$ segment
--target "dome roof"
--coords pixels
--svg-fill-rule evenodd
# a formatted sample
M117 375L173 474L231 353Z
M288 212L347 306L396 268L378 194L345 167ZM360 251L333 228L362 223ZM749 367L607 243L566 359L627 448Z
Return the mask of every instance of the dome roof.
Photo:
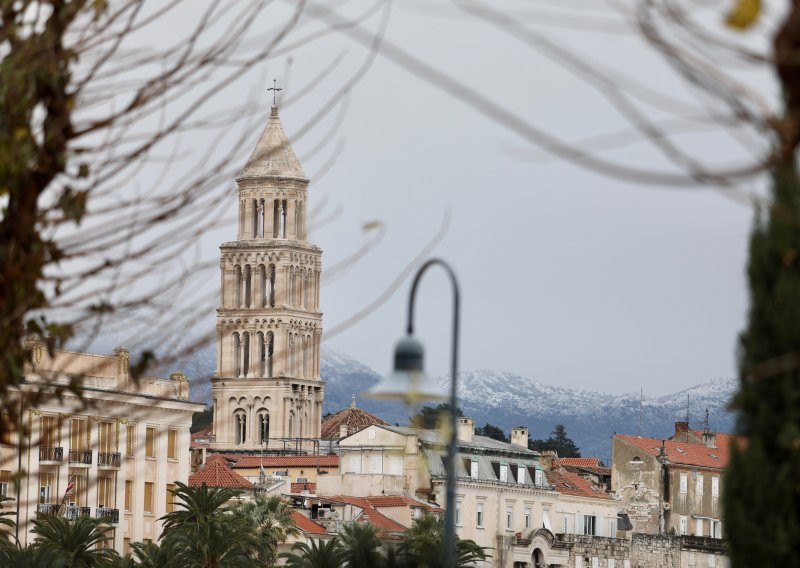
M237 181L245 179L259 179L272 177L300 179L307 182L308 180L290 144L282 127L276 106L273 106L267 125L241 173L237 177Z
M389 425L386 421L362 409L356 407L354 396L350 407L339 411L323 419L321 425L321 438L326 439L339 439L343 437L341 434L341 425L346 426L348 436L365 428L372 425Z

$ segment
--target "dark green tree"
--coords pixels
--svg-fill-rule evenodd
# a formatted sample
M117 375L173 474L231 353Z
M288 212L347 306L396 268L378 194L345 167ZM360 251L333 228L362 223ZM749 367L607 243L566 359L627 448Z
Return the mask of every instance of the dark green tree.
M505 435L502 429L499 427L489 423L487 423L482 427L476 428L475 434L483 436L497 440L503 442L508 442L509 440Z
M423 406L417 414L410 418L411 425L418 428L429 429L437 429L441 423L449 412L450 408L449 404L445 403L441 403L434 407L430 406ZM456 408L456 415L460 417L464 415L460 408Z
M213 409L206 409L202 411L193 413L192 418L192 423L190 429L190 433L196 433L211 425L213 420Z
M581 457L580 450L575 444L573 440L567 436L566 430L564 424L557 424L554 430L548 439L535 439L529 441L529 449L537 451L555 451L559 457Z
M775 566L795 564L800 534L800 396L800 241L800 185L794 152L773 169L770 201L767 206L757 208L750 244L748 272L751 303L747 326L740 336L739 351L740 386L731 406L738 410L737 433L747 438L745 446L732 448L723 490L727 531L732 563L736 566Z

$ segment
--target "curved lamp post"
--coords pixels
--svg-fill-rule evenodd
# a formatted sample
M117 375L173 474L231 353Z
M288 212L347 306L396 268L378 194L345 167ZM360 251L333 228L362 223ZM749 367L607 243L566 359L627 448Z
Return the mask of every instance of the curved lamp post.
M422 276L429 267L439 264L449 276L453 291L453 312L451 366L451 386L449 394L450 416L450 429L445 466L446 474L445 531L444 567L449 568L455 566L455 459L457 448L456 440L457 376L459 323L459 288L455 274L449 265L441 259L430 259L423 264L417 272L412 283L408 307L407 336L396 344L394 370L387 378L367 392L367 397L396 400L402 400L411 405L423 400L447 400L448 394L442 390L429 384L425 377L423 370L424 349L421 343L413 337L414 325L414 305L417 288Z

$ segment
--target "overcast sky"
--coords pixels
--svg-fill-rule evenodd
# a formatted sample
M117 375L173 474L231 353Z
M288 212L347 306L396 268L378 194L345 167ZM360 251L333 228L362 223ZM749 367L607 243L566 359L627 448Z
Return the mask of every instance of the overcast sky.
M341 208L333 220L311 231L311 241L323 248L326 269L352 254L365 240L360 225L378 219L387 231L382 243L323 288L324 329L332 329L379 296L437 232L448 211L451 216L446 236L433 253L452 264L462 287L461 368L511 371L546 383L618 393L642 390L651 397L719 377L735 377L735 339L745 323L747 296L744 268L753 210L738 196L711 188L660 187L608 177L548 154L482 111L400 65L382 51L371 62L368 50L346 33L334 33L265 61L220 95L221 100L263 92L275 76L281 86L281 120L310 179L310 207L325 203L323 216ZM630 122L595 89L544 47L533 48L501 29L447 4L428 7L429 2L395 2L389 14L378 9L363 25L373 32L386 22L385 41L483 94L500 107L560 139L577 143L630 128ZM571 1L509 4L508 11L534 23L524 27L577 54L591 69L627 76L656 93L692 103L697 100L659 54L604 3ZM403 335L409 282L405 282L390 300L356 324L326 342L382 373L389 370L394 343ZM417 328L427 350L427 369L434 374L447 373L450 345L451 296L444 275L433 270L423 281L417 307ZM678 137L678 143L710 162L734 163L747 153L717 128ZM619 144L599 139L588 146L594 154L644 169L666 169L665 158L645 143ZM226 228L209 232L197 245L205 259L217 259L219 242L236 238L233 219ZM254 42L267 41L289 14L285 5L264 12ZM345 97L306 131L308 121L367 61L364 74ZM774 85L768 73L744 72L745 81L771 101ZM284 44L324 27L311 10ZM743 187L745 193L764 188L758 178ZM365 7L343 4L343 14L357 14ZM213 276L203 281L212 292L220 280ZM642 104L643 111L658 119L660 111ZM262 121L267 120L269 100L264 93ZM712 7L710 18L719 15L725 3ZM218 134L192 141L201 147ZM214 312L209 306L207 325L214 328ZM252 147L240 148L242 166ZM333 72L316 79L334 61Z

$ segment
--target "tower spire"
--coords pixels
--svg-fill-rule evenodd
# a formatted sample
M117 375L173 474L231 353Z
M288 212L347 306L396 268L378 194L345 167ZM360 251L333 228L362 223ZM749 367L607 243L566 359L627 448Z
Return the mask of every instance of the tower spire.
M284 89L277 87L277 79L273 79L273 87L267 89L268 92L272 90L273 95L272 112L273 116L277 114L277 107L276 96L278 92Z

